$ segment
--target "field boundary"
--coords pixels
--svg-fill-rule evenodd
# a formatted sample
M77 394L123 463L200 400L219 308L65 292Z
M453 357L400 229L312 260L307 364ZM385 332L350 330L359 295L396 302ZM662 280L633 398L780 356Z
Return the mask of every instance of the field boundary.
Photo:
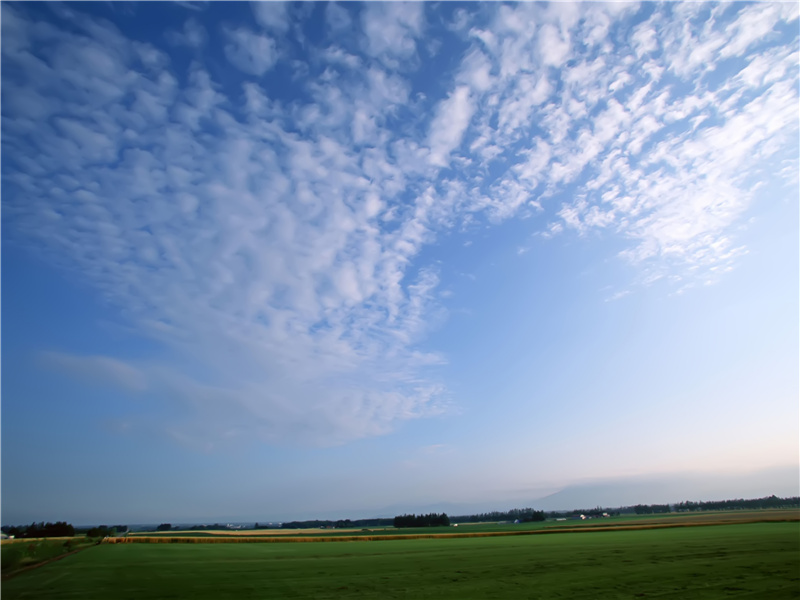
M763 523L800 522L800 517L793 516L777 519L717 520L704 522L664 523L622 525L571 527L516 531L453 533L409 534L334 536L309 536L305 537L275 536L204 536L200 537L184 536L142 536L115 538L107 538L103 543L115 544L136 543L153 543L158 544L181 543L195 544L212 543L304 543L389 541L394 540L451 539L485 537L498 537L578 533L633 531L663 529Z
M93 544L89 544L71 551L57 556L44 561L16 569L8 573L3 573L0 580L4 581L25 572L39 568L83 551L99 544L95 543Z

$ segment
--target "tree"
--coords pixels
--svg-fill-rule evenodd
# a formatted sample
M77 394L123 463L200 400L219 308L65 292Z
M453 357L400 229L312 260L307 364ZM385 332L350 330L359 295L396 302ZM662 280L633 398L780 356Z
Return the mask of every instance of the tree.
M169 531L172 529L172 525L168 523L165 523L161 524L157 527L156 531Z
M90 529L86 532L87 537L99 537L116 536L116 528L110 528L106 525L102 525Z
M48 523L42 522L33 522L27 526L11 527L7 526L3 528L3 532L16 537L25 538L58 537L70 537L75 535L75 531L73 526L65 522Z
M450 526L450 518L444 513L439 514L433 513L418 516L414 514L406 515L400 515L395 517L393 523L396 528L419 527L446 526Z

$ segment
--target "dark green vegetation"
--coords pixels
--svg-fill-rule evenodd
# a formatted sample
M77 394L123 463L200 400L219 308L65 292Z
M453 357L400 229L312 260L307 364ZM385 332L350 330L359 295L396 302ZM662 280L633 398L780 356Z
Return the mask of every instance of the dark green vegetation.
M531 508L524 508L522 509L514 509L507 511L495 511L470 515L459 516L451 517L450 521L453 523L473 523L495 521L493 522L509 521L532 522L545 520L547 516L544 511L538 511ZM555 517L555 514L550 515Z
M110 527L102 525L84 530L76 530L85 534L87 537L102 538L108 536L115 536L119 534L125 533L129 530L127 526L117 525Z
M2 526L2 533L19 538L65 537L74 536L76 532L74 527L66 522L46 523L43 522L39 523L34 522L26 526Z
M2 567L2 577L6 578L31 566L48 561L69 553L96 544L94 540L81 537L63 539L35 539L2 543L0 547L0 563Z
M374 519L356 519L358 520L344 519L335 521L331 520L316 520L296 521L286 522L281 524L282 529L330 528L351 528L356 527L360 528L367 527L386 527L393 526L393 518L376 518ZM266 529L271 527L263 527Z
M104 537L108 535L114 535L128 531L128 525L115 525L110 527L105 525L88 528L76 528L72 525L66 522L46 523L42 522L38 523L35 522L26 526L2 526L2 532L10 536L17 538L38 538L61 537L69 537L83 534L89 537Z
M696 502L688 501L679 503L673 506L673 510L677 512L698 511L715 511L737 509L751 510L768 509L793 508L800 507L800 497L792 497L782 498L772 495L772 496L756 499L741 499L718 501L710 501Z
M394 519L393 524L395 528L408 528L431 527L446 527L450 525L450 518L444 513L439 514L433 513L422 515L411 514L396 516Z
M385 542L230 544L103 544L3 582L3 598L140 598L409 598L454 599L477 598L728 598L796 598L800 589L800 524L775 522L652 530L618 531L484 538L401 540Z

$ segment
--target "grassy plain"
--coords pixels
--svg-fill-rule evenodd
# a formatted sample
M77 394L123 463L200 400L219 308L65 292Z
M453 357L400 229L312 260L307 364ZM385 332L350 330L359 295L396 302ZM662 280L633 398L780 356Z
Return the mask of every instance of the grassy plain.
M649 528L662 528L766 522L800 521L800 509L783 509L779 510L702 512L679 514L675 513L656 515L627 515L609 518L521 523L463 523L456 527L407 528L397 529L389 527L326 529L296 529L185 531L153 532L137 532L114 542L177 542L191 541L200 542L202 537L209 541L257 541L261 542L280 541L324 541L360 539L379 540L407 537L453 537L538 534L578 530L613 530Z
M391 598L414 599L520 598L524 599L587 598L797 598L800 593L800 525L796 522L768 522L730 525L497 537L481 537L333 543L104 544L6 581L1 588L3 599L130 598L276 598Z
M34 565L52 560L74 551L87 548L96 542L85 537L60 537L58 538L36 539L24 539L4 540L0 548L0 565L3 577L5 578Z

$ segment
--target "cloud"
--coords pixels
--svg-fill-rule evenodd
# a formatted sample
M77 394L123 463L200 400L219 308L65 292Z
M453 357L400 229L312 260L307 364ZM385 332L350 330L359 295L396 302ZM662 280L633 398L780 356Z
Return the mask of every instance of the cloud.
M287 2L277 1L270 1L268 2L251 2L250 4L257 22L263 27L268 30L284 33L289 29L290 21Z
M335 2L330 1L327 5L325 11L326 22L329 28L334 32L340 32L349 29L352 24L352 20L347 9Z
M539 33L539 50L541 54L543 64L549 66L560 67L565 61L569 55L570 51L570 44L569 40L564 38L554 26L550 24L546 24L541 29Z
M744 86L736 85L737 80L759 85L767 71L784 73L776 49L753 57L740 76L710 88L705 83L679 88L663 88L652 85L666 69L687 78L698 69L712 70L719 61L742 53L756 41L738 25L752 18L764 35L775 30L780 19L797 18L774 7L753 6L725 21L717 11L705 22L690 28L660 12L633 30L631 55L622 54L616 62L569 48L570 28L584 26L570 14L540 14L541 29L536 33L542 65L560 66L561 91L555 99L547 77L530 59L530 39L514 25L531 19L530 7L522 16L509 6L499 10L495 37L478 36L503 77L481 89L488 97L500 99L490 116L477 115L476 122L491 123L492 114L497 115L497 127L484 126L471 149L490 161L497 155L484 153L483 148L506 147L528 136L514 151L518 162L490 184L480 175L474 179L493 190L471 204L501 219L513 217L525 205L525 192L539 188L539 198L559 195L567 184L576 186L571 199L563 202L557 214L562 223L551 222L545 230L548 236L571 228L581 234L593 229L609 231L635 242L621 256L638 264L660 262L660 270L678 269L681 262L700 278L726 271L745 250L733 242L729 231L751 204L752 197L745 180L755 172L743 162L745 156L766 156L765 152L791 152L792 143L779 130L797 131L788 114L797 96L775 80L770 90L743 102ZM621 16L594 5L584 16L600 44L612 21ZM714 120L711 107L721 107L722 121ZM474 60L467 55L463 65Z
M451 152L459 147L475 110L474 102L467 86L460 86L454 90L450 97L440 103L436 111L436 115L431 124L429 135L429 142L431 149L431 162L435 165L444 167L449 164L449 156Z
M720 57L725 58L743 54L751 45L766 38L782 18L788 17L796 20L796 8L794 17L789 11L793 11L790 7L783 8L779 4L760 7L746 8L740 13L735 21L726 27L725 33L727 38L725 45L720 49Z
M208 36L205 28L194 18L189 18L184 24L182 32L168 30L165 35L168 42L175 45L181 45L193 48L198 48L202 46L207 42Z
M785 176L796 186L797 128L797 41L783 27L797 12L771 5L736 6L687 19L688 6L657 6L653 18L631 28L633 6L493 5L456 14L461 46L443 46L437 59L453 61L434 86L418 74L417 43L423 35L455 36L424 19L432 4L374 3L352 10L332 4L325 9L330 28L349 27L347 19L358 14L364 37L309 46L302 73L281 93L232 72L223 77L199 55L187 66L153 45L126 38L115 26L63 6L55 7L69 27L31 19L24 5L3 4L3 215L8 243L23 244L92 285L130 319L138 332L163 344L165 357L159 366L110 357L51 355L51 364L177 403L184 416L169 425L176 439L220 443L233 438L327 444L387 433L400 422L450 411L448 392L435 373L447 358L424 346L425 336L448 316L439 287L452 266L431 262L424 250L444 234L526 217L543 240L570 233L613 237L622 247L620 258L637 266L642 281L706 281L719 277L747 251L737 239L737 227L756 199L755 184ZM263 76L286 51L285 39L226 24L222 51L244 75ZM279 33L289 28L285 5L259 17L260 26ZM171 42L200 45L202 22L189 19ZM763 24L764 40L751 40L738 24L745 17Z
M355 69L361 66L362 62L359 57L348 53L342 49L335 46L332 46L325 49L322 54L323 59L333 64L345 66L352 69Z
M257 34L243 28L224 31L228 42L225 46L225 55L234 66L245 73L258 76L262 75L274 66L278 58L278 50L274 40L266 35Z
M364 47L367 54L373 57L382 59L388 66L396 67L400 65L399 59L407 60L416 54L416 39L422 35L424 24L424 3L416 2L380 2L365 4L361 15L365 43Z
M147 388L147 381L143 372L139 369L119 360L103 356L79 356L56 352L44 352L41 356L42 360L50 367L60 370L80 379L97 384L112 384L134 392L144 392Z
M644 55L652 52L658 48L658 44L656 30L653 23L649 21L638 25L634 30L631 40L636 51L637 58L640 58Z
M208 2L203 0L196 0L192 2L188 1L180 0L176 0L175 4L189 10L196 11L205 11L208 5Z
M404 187L392 181L400 172L383 150L373 152L372 181L363 176L360 158L336 141L338 120L325 117L355 103L328 98L313 134L307 137L259 119L251 112L280 111L259 87L249 83L250 114L233 115L220 107L224 98L200 64L191 65L186 85L177 91L166 74L139 71L123 44L95 74L107 80L69 78L78 91L67 95L57 68L50 79L18 84L33 98L47 98L53 85L60 93L60 116L54 127L39 127L26 143L47 148L37 166L20 161L18 168L50 169L46 188L17 172L17 189L30 188L36 199L12 208L20 232L45 241L55 251L49 258L90 280L135 318L138 328L206 375L206 383L184 376L179 369L143 367L149 387L169 397L183 398L193 417L173 427L187 439L213 439L212 431L237 431L266 440L301 439L309 443L332 443L388 432L397 421L441 412L443 390L418 372L441 359L412 347L425 333L438 279L432 271L410 272L410 261L433 234L439 214L426 196L398 231L380 229L385 202ZM367 70L359 88L369 92L359 100L364 111L384 111L388 102L404 102L405 84L378 69ZM88 113L81 99L100 83L119 88L110 97L146 92L140 103L116 105L106 113ZM213 123L220 135L198 144L197 133L204 122ZM75 42L64 32L44 44L58 54L59 46ZM109 357L93 361L131 375L120 361ZM230 37L245 44L252 38L234 30Z

